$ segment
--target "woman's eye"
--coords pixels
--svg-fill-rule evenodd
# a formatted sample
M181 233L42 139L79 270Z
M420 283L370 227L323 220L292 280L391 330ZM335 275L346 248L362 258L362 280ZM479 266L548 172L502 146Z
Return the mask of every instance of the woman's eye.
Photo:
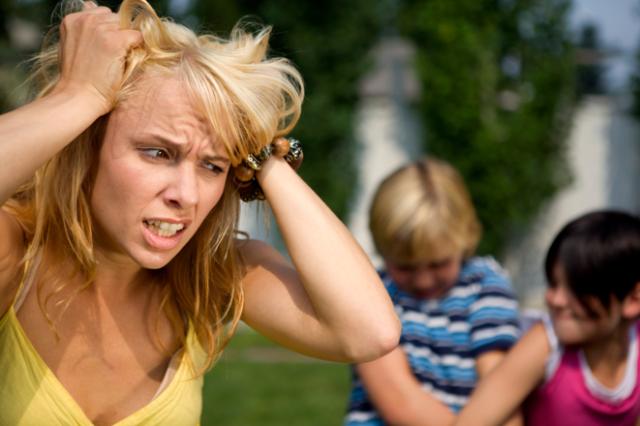
M219 174L224 172L224 169L214 163L208 162L204 162L204 167L212 172L216 174Z
M156 159L169 159L170 157L169 153L165 149L155 148L145 148L147 149L142 149L143 154L151 158Z

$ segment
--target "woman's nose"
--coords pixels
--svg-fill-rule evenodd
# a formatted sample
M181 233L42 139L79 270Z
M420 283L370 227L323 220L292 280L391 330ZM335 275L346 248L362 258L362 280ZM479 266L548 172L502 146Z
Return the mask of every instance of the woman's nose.
M198 182L196 172L194 168L185 163L177 166L173 175L165 192L165 201L174 207L185 208L190 208L197 204L198 200Z

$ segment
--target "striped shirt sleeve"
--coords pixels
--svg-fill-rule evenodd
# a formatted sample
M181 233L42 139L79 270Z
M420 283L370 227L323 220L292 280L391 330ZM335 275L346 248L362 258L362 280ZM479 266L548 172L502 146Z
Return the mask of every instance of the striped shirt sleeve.
M519 337L518 304L511 288L510 281L500 266L492 258L482 258L474 265L472 273L478 290L477 297L470 307L469 316L471 339L471 349L473 356L477 357L483 353L494 350L507 350L516 342Z

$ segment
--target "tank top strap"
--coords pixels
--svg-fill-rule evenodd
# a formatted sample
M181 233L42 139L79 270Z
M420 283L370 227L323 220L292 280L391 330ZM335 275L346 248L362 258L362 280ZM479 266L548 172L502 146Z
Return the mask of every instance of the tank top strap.
M40 261L41 255L37 254L34 258L26 260L24 263L24 267L21 279L15 296L12 305L15 312L18 312L31 288L34 281L35 281L35 277Z
M544 327L546 336L551 350L545 365L545 372L544 383L548 382L552 379L560 364L560 362L564 354L564 349L558 339L550 317L548 313L546 313L542 318L542 323Z

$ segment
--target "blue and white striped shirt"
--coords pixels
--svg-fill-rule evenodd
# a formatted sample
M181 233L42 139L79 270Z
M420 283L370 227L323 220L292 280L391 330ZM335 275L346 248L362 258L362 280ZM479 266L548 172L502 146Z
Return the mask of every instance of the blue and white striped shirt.
M448 406L452 411L457 412L465 405L478 380L475 366L477 357L487 351L509 349L519 337L518 316L518 306L505 273L495 260L489 257L477 257L466 260L462 267L458 281L443 298L432 300L420 300L399 289L385 272L379 273L394 303L396 311L402 323L400 345L406 354L413 373L422 384L423 389ZM384 424L367 396L366 392L354 369L350 400L345 425L371 426Z

